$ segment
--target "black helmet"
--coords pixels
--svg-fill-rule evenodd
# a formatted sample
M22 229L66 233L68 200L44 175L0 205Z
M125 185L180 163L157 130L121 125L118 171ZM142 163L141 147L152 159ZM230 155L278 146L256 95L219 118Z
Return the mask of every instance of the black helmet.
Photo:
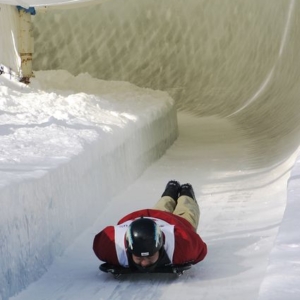
M156 252L160 250L163 244L163 237L162 232L159 226L153 220L146 218L141 218L136 220L131 223L126 233L126 243L127 251L137 256L142 257L153 256Z

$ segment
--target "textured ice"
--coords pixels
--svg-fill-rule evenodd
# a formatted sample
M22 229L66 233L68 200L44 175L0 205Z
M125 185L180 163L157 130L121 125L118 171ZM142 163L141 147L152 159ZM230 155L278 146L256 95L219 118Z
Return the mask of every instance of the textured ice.
M173 100L164 92L142 89L125 82L107 82L92 78L86 73L75 78L65 71L56 72L38 72L30 87L18 84L11 84L1 75L0 80L0 163L0 275L1 299L5 299L25 287L44 273L57 255L61 255L68 245L96 219L113 196L128 186L142 174L145 169L161 156L178 136L176 112Z
M196 299L254 299L258 295L260 300L299 299L299 249L298 230L299 226L298 191L299 187L297 163L287 184L300 137L300 110L299 25L300 2L293 0L264 1L259 0L231 1L167 0L112 0L97 5L61 10L39 10L33 19L35 41L34 68L43 70L64 69L75 75L86 72L99 79L128 81L138 86L167 91L175 100L179 112L186 111L197 118L184 118L180 130L183 134L177 145L166 157L164 167L157 167L155 175L146 177L149 182L156 185L170 176L181 166L180 174L198 183L203 201L202 221L204 234L212 246L211 255L204 264L189 275L188 279L168 287L169 282L154 281L149 287L143 280L138 291L135 282L101 285L93 282L93 275L88 278L89 285L80 279L95 263L83 264L76 277L82 285L82 290L63 280L48 286L43 280L36 288L43 286L50 293L59 286L61 290L51 296L55 299L69 297L73 299L87 297L117 299L126 297L128 290L132 291L132 297L138 297L142 294L157 299L179 298ZM1 7L0 34L6 51L0 51L0 62L5 61L13 70L17 70L19 62L13 54L16 48L11 36L17 36L14 22L5 18L10 13L16 18L13 8ZM55 123L60 118L69 118L67 114L60 113L45 121ZM17 300L41 296L32 289ZM54 268L55 275L69 269L58 264ZM57 87L64 88L64 81L56 81ZM273 242L280 224L279 231L272 250ZM285 197L287 193L287 206L284 213ZM111 209L104 224L113 214ZM138 184L147 190L147 183ZM89 294L90 289L95 291L94 295ZM3 132L9 133L7 126ZM124 199L116 199L118 204ZM100 280L107 283L105 277ZM126 196L133 198L133 193ZM54 275L50 272L48 278Z

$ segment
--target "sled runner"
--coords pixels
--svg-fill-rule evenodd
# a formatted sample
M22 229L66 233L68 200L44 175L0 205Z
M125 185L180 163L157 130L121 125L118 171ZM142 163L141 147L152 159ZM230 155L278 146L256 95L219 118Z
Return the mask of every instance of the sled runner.
M177 265L173 265L162 267L157 268L153 271L149 273L138 270L131 270L131 269L119 266L112 265L107 263L104 263L99 266L100 270L107 273L111 273L116 278L117 278L122 275L127 274L136 274L147 273L147 274L152 273L168 273L175 274L179 276L181 276L186 270L190 269L192 265L188 263L187 264Z

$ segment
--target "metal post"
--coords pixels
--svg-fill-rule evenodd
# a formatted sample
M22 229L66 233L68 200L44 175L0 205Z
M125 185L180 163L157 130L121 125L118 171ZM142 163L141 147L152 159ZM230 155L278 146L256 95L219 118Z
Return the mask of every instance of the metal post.
M19 9L20 23L20 30L19 47L19 51L21 59L21 77L20 81L28 84L30 83L30 79L33 75L32 68L33 44L32 26L31 17L32 13L28 10L24 9Z

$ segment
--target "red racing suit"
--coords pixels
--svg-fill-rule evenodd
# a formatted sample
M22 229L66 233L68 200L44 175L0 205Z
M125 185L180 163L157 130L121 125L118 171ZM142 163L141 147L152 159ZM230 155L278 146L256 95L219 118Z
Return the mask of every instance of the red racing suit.
M181 217L168 212L151 209L145 209L143 210L135 211L123 217L116 226L109 226L105 228L95 236L93 244L93 249L97 257L102 261L115 265L120 265L128 268L128 262L125 244L125 234L130 223L136 219L141 217L153 219L160 227L164 235L164 247L172 264L179 264L190 263L195 264L204 259L207 253L207 246L202 240L188 221Z

